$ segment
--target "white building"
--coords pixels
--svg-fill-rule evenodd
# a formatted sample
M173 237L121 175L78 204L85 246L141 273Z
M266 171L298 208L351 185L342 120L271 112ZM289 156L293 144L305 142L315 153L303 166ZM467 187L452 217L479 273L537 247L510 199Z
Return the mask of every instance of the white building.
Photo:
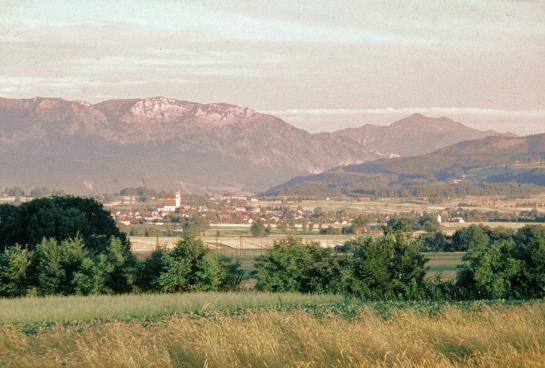
M179 190L176 192L176 196L174 200L170 198L164 200L163 204L164 205L157 210L160 212L166 213L177 212L181 206L181 193Z

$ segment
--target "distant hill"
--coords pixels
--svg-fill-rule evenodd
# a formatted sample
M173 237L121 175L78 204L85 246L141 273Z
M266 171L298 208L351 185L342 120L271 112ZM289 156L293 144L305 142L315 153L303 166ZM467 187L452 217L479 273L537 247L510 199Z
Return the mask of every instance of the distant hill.
M382 159L361 164L338 167L316 175L297 177L281 185L270 189L267 194L293 194L302 195L333 192L354 195L405 196L461 195L470 194L528 194L545 190L545 155L545 134L523 137L489 137L479 140L465 141L424 155L398 158L386 160Z
M419 114L414 114L387 126L380 126L369 124L356 128L351 128L335 131L335 135L349 138L384 156L414 156L429 153L441 148L463 141L479 139L491 136L515 136L509 133L505 134L489 130L485 131L470 128L460 123L444 117L438 118L432 118Z
M183 188L188 191L203 192L259 191L298 175L320 172L339 165L358 163L382 157L357 142L342 136L329 133L311 134L288 124L277 117L260 113L245 107L220 103L206 104L157 97L151 98L107 101L95 104L54 98L0 99L0 189L9 185L18 185L23 187L46 186L75 193L112 192L128 186L143 185L159 189Z

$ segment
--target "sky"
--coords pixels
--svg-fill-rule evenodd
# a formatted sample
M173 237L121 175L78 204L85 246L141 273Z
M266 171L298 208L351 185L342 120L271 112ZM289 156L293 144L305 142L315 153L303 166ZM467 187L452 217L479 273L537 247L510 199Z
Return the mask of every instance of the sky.
M383 125L417 112L432 116L447 116L472 127L527 134L545 132L545 1L450 0L384 1L299 1L295 0L177 1L128 0L122 1L0 0L0 97L27 98L35 96L59 97L97 102L108 99L161 96L199 102L227 102L274 114L296 126L313 132L328 131L371 123Z

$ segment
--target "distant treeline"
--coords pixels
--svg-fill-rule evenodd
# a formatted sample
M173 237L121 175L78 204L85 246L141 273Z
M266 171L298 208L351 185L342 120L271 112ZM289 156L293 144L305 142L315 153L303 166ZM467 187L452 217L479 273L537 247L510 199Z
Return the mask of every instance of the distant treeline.
M406 180L399 183L387 182L385 178L377 179L373 178L360 182L348 183L344 182L323 184L319 183L308 183L285 187L268 195L286 196L292 198L301 198L305 199L343 196L381 198L428 198L435 200L446 198L472 196L505 196L515 198L541 193L545 191L544 187L535 183L498 182L476 183L468 182L454 183L438 181L434 179L427 180Z
M2 192L5 195L13 197L23 197L25 196L35 198L44 197L54 195L63 195L65 191L61 190L57 190L51 189L47 187L36 187L32 189L26 191L22 188L18 186L6 187Z

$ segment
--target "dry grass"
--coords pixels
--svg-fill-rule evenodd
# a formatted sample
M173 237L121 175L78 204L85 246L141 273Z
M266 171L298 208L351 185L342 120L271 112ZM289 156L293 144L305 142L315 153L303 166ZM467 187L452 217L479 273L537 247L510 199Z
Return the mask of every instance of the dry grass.
M239 316L219 315L211 319L196 319L178 316L147 326L134 322L111 322L83 328L57 326L30 336L11 326L0 327L0 365L7 367L33 366L116 367L375 367L449 367L453 366L524 367L545 366L545 304L532 304L513 307L485 307L477 311L467 311L452 307L447 308L438 316L433 318L413 311L399 311L386 321L370 311L363 312L360 319L350 321L334 316L318 319L303 311L287 313L267 310L252 312Z

